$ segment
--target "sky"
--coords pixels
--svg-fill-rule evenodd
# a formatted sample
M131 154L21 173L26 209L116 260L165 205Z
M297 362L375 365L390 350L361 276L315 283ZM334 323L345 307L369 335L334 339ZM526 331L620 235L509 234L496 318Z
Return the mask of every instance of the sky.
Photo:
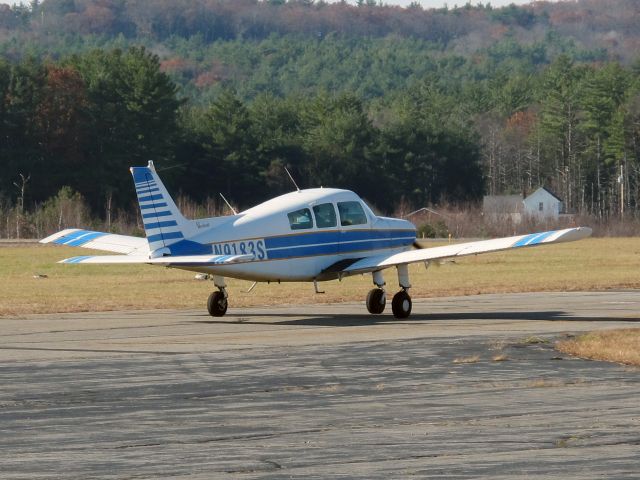
M462 6L467 3L467 0L418 0L424 8L440 8L447 4L450 8L455 5ZM529 3L533 0L485 0L480 3L490 3L494 7L499 7L514 3L520 5ZM408 6L413 0L382 0L389 5L393 5ZM18 0L0 0L0 3L11 4L22 3ZM471 4L477 4L480 0L471 0ZM351 0L350 3L355 3L355 0ZM24 4L29 2L24 0Z

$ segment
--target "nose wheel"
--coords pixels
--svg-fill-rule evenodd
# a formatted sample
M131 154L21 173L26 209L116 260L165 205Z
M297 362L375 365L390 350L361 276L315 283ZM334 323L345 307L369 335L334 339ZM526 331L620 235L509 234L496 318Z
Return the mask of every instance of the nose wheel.
M409 317L412 309L412 302L411 298L406 290L402 290L394 295L392 302L392 310L395 318L401 319Z
M226 289L226 284L224 278L214 274L213 278L214 284L218 289L218 291L214 291L209 297L207 303L207 308L210 315L214 317L221 317L225 315L228 307L228 295Z

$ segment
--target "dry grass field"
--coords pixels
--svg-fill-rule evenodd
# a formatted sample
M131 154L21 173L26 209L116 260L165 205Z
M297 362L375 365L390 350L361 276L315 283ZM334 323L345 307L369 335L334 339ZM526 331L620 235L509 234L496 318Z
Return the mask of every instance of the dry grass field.
M56 264L60 259L89 253L84 249L56 246L31 245L0 248L0 316L14 316L34 313L166 308L205 308L207 298L213 287L212 282L196 281L193 273L153 266L87 265ZM414 298L489 293L541 291L571 291L640 288L640 238L594 238L573 243L461 258L453 262L425 269L423 265L414 265L411 270L412 294ZM321 284L326 293L321 295L314 294L312 284L303 283L259 285L250 293L245 293L251 282L229 280L230 307L338 302L350 300L363 301L372 284L370 274ZM396 291L397 280L394 268L385 273L389 292ZM47 278L36 278L39 274Z
M573 339L561 341L556 344L556 348L561 351L571 355L594 360L602 360L631 365L636 365L640 366L640 329L636 328L634 329L623 329L611 330L600 332L591 332Z

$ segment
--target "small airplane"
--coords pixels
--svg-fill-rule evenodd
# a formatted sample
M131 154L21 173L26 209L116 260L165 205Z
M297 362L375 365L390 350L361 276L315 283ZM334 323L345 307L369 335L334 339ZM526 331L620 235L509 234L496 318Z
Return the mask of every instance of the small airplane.
M131 167L146 238L77 229L67 229L43 239L40 243L49 243L114 252L120 255L79 256L63 260L58 263L77 264L151 264L210 274L217 289L209 297L207 305L210 316L219 317L227 313L228 301L225 277L261 282L312 281L318 293L317 282L343 278L350 275L371 273L375 287L366 296L366 309L373 314L380 314L385 310L386 296L383 270L396 267L400 290L392 298L392 310L395 318L407 318L412 310L408 264L419 262L426 263L462 256L579 240L591 235L591 228L581 227L429 248L420 248L416 241L416 227L407 220L378 216L352 191L329 188L304 189L276 197L242 212L227 216L188 220L182 215L164 186L150 160L147 167Z

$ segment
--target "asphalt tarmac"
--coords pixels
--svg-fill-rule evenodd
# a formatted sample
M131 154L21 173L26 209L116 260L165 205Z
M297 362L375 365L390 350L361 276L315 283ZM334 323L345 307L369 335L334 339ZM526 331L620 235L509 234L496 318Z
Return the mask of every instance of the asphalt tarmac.
M414 301L412 318L399 322L390 315L368 316L362 303L230 310L226 317L214 320L202 309L50 315L0 319L0 478L178 478L201 479L234 478L350 478L373 479L408 478L572 478L640 478L640 368L568 358L553 349L553 341L584 331L640 325L640 291L491 295Z

